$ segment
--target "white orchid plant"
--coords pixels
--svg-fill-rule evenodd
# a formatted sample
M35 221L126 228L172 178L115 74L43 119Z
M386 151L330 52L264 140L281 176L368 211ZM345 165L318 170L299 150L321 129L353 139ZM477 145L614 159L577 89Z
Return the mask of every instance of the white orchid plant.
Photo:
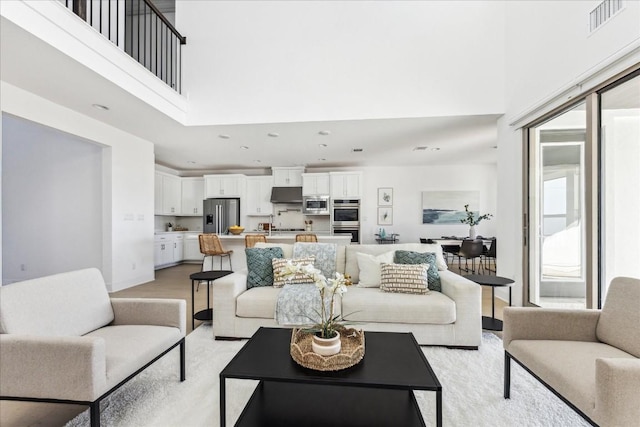
M320 322L313 326L305 329L307 332L316 333L322 338L331 338L336 335L336 331L342 327L344 323L340 315L334 315L334 301L336 294L342 296L347 290L347 286L351 284L350 279L337 271L334 278L328 279L324 276L320 270L315 268L312 264L298 264L288 261L278 274L278 276L289 280L300 273L313 281L320 294L321 302L321 308L317 313L320 318Z

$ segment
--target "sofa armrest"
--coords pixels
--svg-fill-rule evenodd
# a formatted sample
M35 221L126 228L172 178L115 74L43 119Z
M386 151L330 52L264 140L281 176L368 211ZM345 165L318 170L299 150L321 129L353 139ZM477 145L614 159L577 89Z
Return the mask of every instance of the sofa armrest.
M447 270L448 271L439 271L441 282L441 291L455 302L456 312L456 326L461 334L464 332L474 339L480 345L482 330L482 289L478 284L457 274Z
M175 327L179 329L183 337L186 333L186 301L179 299L137 298L112 298L111 301L114 313L114 319L111 325L150 325Z
M0 334L0 396L65 399L69 400L92 401L106 391L106 356L104 339L97 337L71 336L42 336L10 334Z
M611 358L596 359L596 376L595 421L602 426L612 426L635 425L640 419L640 387L640 359Z
M213 329L215 336L235 336L236 298L247 290L247 275L246 271L239 271L218 279L212 285Z
M505 307L503 314L504 323L503 334L503 347L508 350L509 343L513 340L561 340L597 342L596 333L596 328L600 313L598 310L549 309L526 307Z

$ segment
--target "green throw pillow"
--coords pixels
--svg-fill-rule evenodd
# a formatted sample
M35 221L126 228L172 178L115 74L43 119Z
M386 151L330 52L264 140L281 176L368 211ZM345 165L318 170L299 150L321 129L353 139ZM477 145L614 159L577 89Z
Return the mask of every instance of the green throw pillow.
M247 283L247 288L266 286L273 286L273 282L274 278L273 274L272 259L277 258L283 258L283 252L281 247L268 247L266 248L246 248L245 251L248 270Z
M428 273L428 288L431 290L441 292L441 282L436 261L436 254L432 252L427 252L423 253L411 251L395 250L394 262L398 264L429 264Z

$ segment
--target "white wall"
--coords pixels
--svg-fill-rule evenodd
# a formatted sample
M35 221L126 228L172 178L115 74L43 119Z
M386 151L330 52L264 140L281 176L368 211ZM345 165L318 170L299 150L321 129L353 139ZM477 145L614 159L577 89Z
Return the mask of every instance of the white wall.
M176 1L177 28L186 34L183 93L190 99L188 122L193 125L309 121L431 116L446 116L503 113L504 108L504 6L503 2L433 1L424 2L404 1L311 1L299 2L277 1Z
M503 237L498 248L498 274L515 279L513 289L514 305L521 305L523 297L522 278L523 219L522 198L523 169L522 162L523 154L521 126L545 113L630 66L640 61L640 2L627 1L623 11L591 35L588 34L588 14L600 1L572 1L547 2L529 1L506 2L506 115L498 121L498 195L497 208L501 215L502 220L498 222L498 238ZM499 290L495 293L505 298L507 293Z
M2 118L3 124L3 172L7 177L2 188L2 196L4 208L2 218L3 226L2 245L6 250L2 259L4 284L87 267L102 268L102 147L76 137L5 114Z
M102 225L95 225L102 228L103 240L103 274L110 290L117 290L152 280L154 276L153 260L154 196L154 164L153 145L149 142L55 104L2 81L1 88L1 108L3 113L8 113L104 146L103 157L103 178ZM36 212L26 212L27 216L32 215L33 224L38 217ZM76 200L78 204L87 203L87 200ZM12 179L5 173L2 180ZM3 253L9 250L5 246Z

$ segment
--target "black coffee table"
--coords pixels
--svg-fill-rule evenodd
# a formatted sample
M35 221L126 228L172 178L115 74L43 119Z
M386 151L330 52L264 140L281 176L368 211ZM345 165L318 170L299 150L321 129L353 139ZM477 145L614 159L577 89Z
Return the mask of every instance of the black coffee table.
M197 272L190 275L192 291L192 330L195 329L195 319L203 321L211 321L213 317L212 309L210 307L210 292L209 287L212 282L227 275L232 274L234 271L224 270L214 270L208 271ZM194 299L195 299L194 289L195 283L201 281L207 281L207 309L195 313Z
M483 286L491 286L492 292L492 317L482 316L482 323L483 329L497 331L503 331L503 322L500 320L495 318L495 287L509 287L509 306L511 306L512 300L511 286L514 282L514 280L508 278L497 276L472 274L470 275L465 275L464 277Z
M424 421L412 390L427 390L436 392L436 426L442 426L442 387L413 335L408 333L365 332L365 357L359 364L345 370L333 372L316 371L299 366L291 357L289 350L292 331L288 329L261 327L223 370L220 374L220 423L222 427L226 425L225 379L229 378L261 380L238 420L236 426L343 426L364 425L369 426L384 425L425 426Z

